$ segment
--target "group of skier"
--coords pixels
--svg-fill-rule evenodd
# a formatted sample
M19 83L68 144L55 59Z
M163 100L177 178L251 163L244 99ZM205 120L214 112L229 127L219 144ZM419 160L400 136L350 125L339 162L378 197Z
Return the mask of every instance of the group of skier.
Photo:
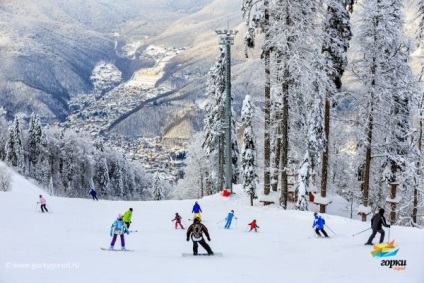
M205 234L207 240L210 241L210 236L207 227L201 223L202 219L202 209L196 200L192 210L193 216L193 223L188 227L186 235L187 242L190 238L193 242L193 254L198 256L198 247L199 243L207 252L209 256L214 254L210 247L205 241L204 236ZM133 208L129 208L123 215L119 214L117 218L113 223L110 230L110 235L112 239L109 249L113 250L118 235L120 236L121 244L121 250L126 250L125 245L125 239L124 234L128 234L132 231L129 230L131 223ZM380 235L380 243L384 242L385 232L382 228L382 226L390 228L390 225L388 225L384 216L384 209L380 209L378 214L377 212L371 220L371 225L372 233L365 245L373 245L372 241L378 232ZM325 223L325 219L316 212L314 214L314 219L312 227L318 237L323 237L330 238L324 229ZM229 230L233 219L237 219L234 214L234 210L231 210L225 219L226 222L224 228ZM175 221L175 229L179 227L183 230L182 217L177 213L175 213L175 217L170 221ZM39 200L36 204L40 204L41 212L48 212L45 198L41 195L39 195ZM251 223L248 224L250 228L249 232L254 230L256 232L259 227L255 218ZM90 194L94 200L98 200L94 189L90 189Z

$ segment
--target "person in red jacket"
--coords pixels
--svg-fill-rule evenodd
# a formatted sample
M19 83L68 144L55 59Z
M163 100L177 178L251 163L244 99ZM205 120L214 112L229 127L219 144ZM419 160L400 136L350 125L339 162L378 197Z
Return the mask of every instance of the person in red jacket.
M251 223L247 224L250 225L250 229L249 232L253 230L254 228L255 232L257 232L257 228L258 228L260 227L256 224L256 220L254 219Z
M184 227L183 227L181 222L182 218L178 213L175 213L175 218L171 221L176 221L175 224L175 229L177 229L177 227L179 224L182 229L184 229Z

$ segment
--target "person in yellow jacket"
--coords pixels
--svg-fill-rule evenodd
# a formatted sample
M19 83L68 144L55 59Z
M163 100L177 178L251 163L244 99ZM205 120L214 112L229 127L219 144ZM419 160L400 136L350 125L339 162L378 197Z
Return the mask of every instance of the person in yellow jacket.
M133 208L129 208L129 210L124 213L123 220L126 225L127 228L129 228L131 223Z

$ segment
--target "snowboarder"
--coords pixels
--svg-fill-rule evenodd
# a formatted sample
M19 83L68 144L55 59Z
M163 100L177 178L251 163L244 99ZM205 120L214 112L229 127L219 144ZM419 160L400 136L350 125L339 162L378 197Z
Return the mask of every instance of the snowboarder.
M371 227L373 232L372 233L365 245L373 245L372 241L376 235L377 232L380 233L380 239L379 243L383 243L385 235L385 231L381 227L384 226L390 229L390 225L387 224L384 215L385 210L384 209L380 209L378 214L374 215L371 220Z
M113 250L118 235L120 236L121 244L121 250L125 251L126 250L125 246L125 242L124 233L130 234L129 233L129 231L123 220L123 217L120 213L117 218L113 223L111 227L110 234L111 237L113 237L110 245L109 250Z
M227 218L224 219L227 221L224 228L227 229L229 229L231 225L232 220L233 216L236 220L238 218L234 216L234 210L231 210L228 214Z
M91 189L89 193L91 196L93 200L97 200L98 202L98 199L96 195L97 194L95 190L93 189Z
M176 221L175 225L175 229L177 229L178 224L183 230L185 228L183 227L181 222L182 218L178 213L175 213L175 218L172 220L170 221Z
M186 234L186 240L189 241L190 236L193 242L193 255L198 255L198 244L199 244L207 251L208 255L212 255L214 254L209 245L208 245L203 237L203 233L204 233L208 241L211 241L208 231L208 229L201 222L200 218L196 217L193 222L189 227Z
M324 236L328 238L329 237L325 230L324 229L325 221L321 216L320 217L316 211L314 214L314 220L312 228L315 228L315 233L319 236L317 237L321 237L320 231L322 232Z
M124 213L123 220L126 225L127 228L129 228L131 223L133 208L129 208L129 210L128 210Z
M40 204L41 212L44 213L44 209L47 213L48 211L46 207L46 202L45 198L42 197L42 195L39 195L39 202L36 203L39 204Z
M201 215L202 211L201 208L197 201L196 201L193 207L192 211L193 215L193 219L197 218L198 217L201 221L202 219L202 213Z
M257 228L261 228L256 224L256 219L254 219L251 223L247 224L250 225L250 229L249 232L253 230L254 228L255 232L257 232Z

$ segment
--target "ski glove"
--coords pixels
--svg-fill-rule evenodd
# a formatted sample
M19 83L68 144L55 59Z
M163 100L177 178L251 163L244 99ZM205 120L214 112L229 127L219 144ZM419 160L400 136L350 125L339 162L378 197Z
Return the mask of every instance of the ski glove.
M189 241L189 238L186 238L187 241Z
M111 229L110 234L111 238L113 235L113 231Z
M210 237L206 238L209 240L207 241L211 241Z

